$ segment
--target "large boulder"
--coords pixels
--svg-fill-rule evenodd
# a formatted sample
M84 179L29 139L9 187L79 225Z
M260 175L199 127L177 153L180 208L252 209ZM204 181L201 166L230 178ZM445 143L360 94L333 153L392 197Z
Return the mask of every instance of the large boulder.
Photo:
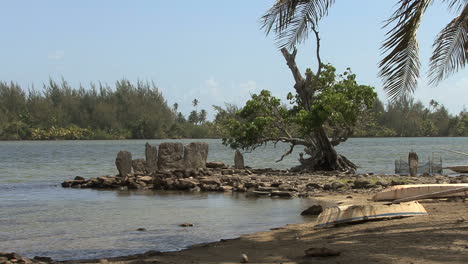
M240 151L238 150L236 150L234 158L234 167L237 169L243 169L245 168L244 163L244 158Z
M146 142L145 147L146 168L147 173L151 174L157 171L158 169L158 164L157 166L158 160L158 150L156 146L151 146L148 142L147 144Z
M184 147L182 143L165 142L159 145L159 152L157 166L159 170L164 171L179 170L184 169Z
M184 159L185 169L201 169L201 168L205 169L208 155L208 143L204 142L193 142L185 146L184 151Z
M131 173L132 167L132 156L130 152L126 151L121 151L119 152L118 153L115 162L117 168L121 177L124 177Z

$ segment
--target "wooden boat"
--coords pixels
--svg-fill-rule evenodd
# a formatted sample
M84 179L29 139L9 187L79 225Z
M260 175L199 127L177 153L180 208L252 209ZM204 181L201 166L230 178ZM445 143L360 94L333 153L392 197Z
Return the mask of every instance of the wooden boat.
M457 189L465 187L468 187L468 184L412 184L408 185L399 185L388 188L376 194L373 198L374 201L396 200L410 197L428 194L446 191ZM452 193L439 196L432 198L441 198L459 196L468 196L468 191L463 191L458 193Z
M456 166L450 166L446 167L446 168L456 172L459 173L468 173L468 165L460 165Z
M376 204L354 205L337 206L326 208L318 217L315 227L320 228L333 226L337 224L344 223L358 222L362 221L395 218L427 215L425 208L417 202L413 202L394 204Z

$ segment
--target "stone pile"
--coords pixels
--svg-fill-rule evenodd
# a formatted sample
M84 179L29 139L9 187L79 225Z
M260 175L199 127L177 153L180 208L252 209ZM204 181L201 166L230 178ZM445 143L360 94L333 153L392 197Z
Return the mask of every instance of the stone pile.
M34 263L41 264L50 263L54 263L54 262L51 258L47 257L39 257L37 256L32 259L27 258L20 255L14 252L8 253L10 252L0 252L0 264L16 264L14 263L23 264L30 264Z
M204 150L192 145L181 157L180 146L170 148L180 153L171 158L162 158L167 162L163 171L159 165L157 170L152 173L137 171L124 177L118 176L104 176L88 179L77 176L74 180L63 182L62 187L83 188L102 188L179 191L196 192L244 192L248 195L270 197L310 197L320 195L325 192L330 192L346 194L357 193L372 193L393 185L431 183L468 183L468 176L449 177L441 175L437 176L415 177L391 175L357 174L347 174L335 172L296 172L288 170L258 169L247 168L243 169L238 169L227 166L221 162L204 162L204 168L199 164L200 160L187 162L186 156L196 156L201 160L206 159ZM163 151L159 151L159 158L169 156L169 147L163 147ZM182 163L191 165L187 168L180 169ZM168 170L169 167L178 169ZM196 165L197 169L193 169Z

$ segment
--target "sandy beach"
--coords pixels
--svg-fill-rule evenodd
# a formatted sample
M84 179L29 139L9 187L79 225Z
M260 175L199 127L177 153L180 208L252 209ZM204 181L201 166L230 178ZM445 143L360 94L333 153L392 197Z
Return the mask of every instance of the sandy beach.
M124 264L147 263L240 263L242 254L246 254L250 263L385 263L468 263L468 202L451 202L444 200L431 200L422 202L429 215L417 217L368 222L322 229L314 229L315 218L311 218L307 223L289 225L269 231L245 235L239 238L204 244L195 245L185 250L174 252L149 252L145 254L108 259L73 261L67 261L62 263L120 263ZM305 257L305 250L312 248L324 248L340 252L340 256L322 257ZM347 200L351 203L357 203L364 202L369 196L362 195L349 198L342 196L333 196L328 198L339 200Z

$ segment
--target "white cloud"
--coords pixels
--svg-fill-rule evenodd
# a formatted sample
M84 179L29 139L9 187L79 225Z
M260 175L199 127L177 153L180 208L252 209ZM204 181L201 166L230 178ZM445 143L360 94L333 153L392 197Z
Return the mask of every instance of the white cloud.
M53 60L58 61L63 59L65 55L65 54L64 50L56 50L54 51L48 55L49 60Z

